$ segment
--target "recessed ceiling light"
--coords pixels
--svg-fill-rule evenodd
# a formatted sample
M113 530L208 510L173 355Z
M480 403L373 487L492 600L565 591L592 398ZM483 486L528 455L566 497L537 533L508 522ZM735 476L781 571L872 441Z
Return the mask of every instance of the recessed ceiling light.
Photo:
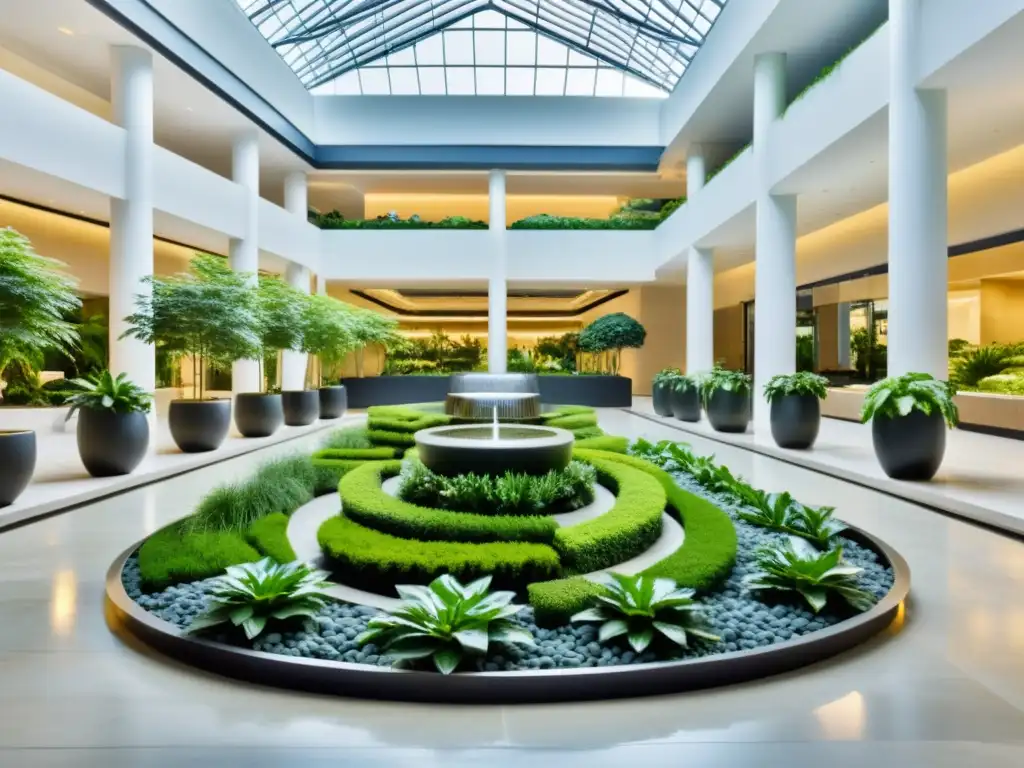
M74 36L74 31L69 28L65 27L59 27L58 30L61 33L68 36Z

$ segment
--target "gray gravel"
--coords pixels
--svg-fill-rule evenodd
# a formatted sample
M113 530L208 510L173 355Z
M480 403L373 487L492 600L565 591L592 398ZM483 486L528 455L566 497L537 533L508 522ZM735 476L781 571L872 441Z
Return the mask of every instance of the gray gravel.
M712 644L695 644L686 650L663 646L657 656L651 650L637 656L625 643L603 646L597 642L597 625L581 624L544 630L534 625L532 609L526 608L519 616L522 623L531 631L537 644L534 649L494 646L487 658L476 661L477 669L489 671L606 666L644 663L661 659L698 657L712 654L766 646L826 628L848 617L850 612L830 605L817 616L794 601L772 603L761 601L742 587L743 578L754 570L754 551L764 543L786 537L738 520L729 501L707 494L684 473L675 473L676 481L684 488L712 500L734 518L739 544L736 566L721 590L703 599L710 628L723 642ZM358 648L353 641L376 610L340 602L326 607L312 624L267 632L250 644L255 649L271 653L386 666L391 662L373 643ZM157 593L144 594L140 588L137 559L133 557L127 563L122 577L128 593L140 606L169 622L184 628L204 608L211 580L179 585ZM880 563L874 552L842 538L845 560L864 569L860 585L881 599L893 585L893 571ZM221 633L213 638L234 644L246 642L236 634Z

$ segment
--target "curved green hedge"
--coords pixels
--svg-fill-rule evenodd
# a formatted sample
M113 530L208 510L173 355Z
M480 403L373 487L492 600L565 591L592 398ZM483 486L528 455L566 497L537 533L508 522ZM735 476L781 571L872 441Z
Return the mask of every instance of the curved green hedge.
M288 516L282 513L274 513L255 522L250 528L246 535L246 541L265 555L272 558L280 563L288 563L298 559L287 537Z
M372 448L325 448L313 453L313 459L349 460L372 461L381 461L397 458L402 453L399 449L388 447L376 447Z
M629 440L627 437L611 435L606 435L575 440L574 449L587 449L604 451L621 454L626 454L629 446Z
M261 558L260 552L250 545L239 532L231 530L200 532L186 532L181 520L156 532L144 541L139 551L139 565L144 589L154 591L183 582L190 582L222 574L229 566L256 561Z
M401 461L367 464L349 472L340 482L339 491L346 516L362 526L407 539L427 541L474 542L536 542L549 544L554 540L558 525L550 516L498 516L420 507L391 496L381 489L383 479L397 475L401 470Z
M554 541L554 547L559 553L566 568L582 573L600 570L632 558L649 548L660 537L662 525L661 516L666 504L665 492L659 483L648 474L635 468L587 456L587 461L595 466L601 481L615 492L616 501L612 509L598 517L580 524L558 529Z
M672 579L682 586L704 591L711 589L727 578L735 562L737 543L735 528L729 516L707 500L680 488L668 473L647 461L635 457L577 448L574 457L587 461L599 460L618 463L644 471L656 479L665 491L669 511L685 528L684 544L673 553L642 572L647 575ZM565 623L575 613L584 609L600 590L598 586L579 577L530 584L528 588L529 602L534 607L537 624L551 626Z
M597 426L597 417L596 413L579 413L581 414L563 415L545 419L544 422L547 426L565 429L570 431Z
M375 444L403 448L414 447L415 443L414 432L408 431L394 431L378 429L369 429L367 433L368 438Z
M520 586L532 581L542 581L558 577L561 571L558 555L552 548L543 544L519 542L481 543L464 543L410 540L375 531L358 524L341 514L326 521L318 531L318 540L322 549L353 585L389 587L397 583L427 583L443 573L451 573L463 582L492 574L497 585Z

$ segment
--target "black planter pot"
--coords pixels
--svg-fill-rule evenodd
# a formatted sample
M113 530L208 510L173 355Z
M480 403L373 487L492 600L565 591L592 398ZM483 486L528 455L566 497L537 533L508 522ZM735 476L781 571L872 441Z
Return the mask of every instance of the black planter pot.
M750 421L751 405L749 393L740 394L722 389L718 389L713 392L708 400L706 410L709 421L716 431L731 433L740 433L745 432Z
M688 422L699 422L701 417L701 405L699 391L694 387L684 390L673 388L670 395L670 406L672 414L676 419Z
M23 431L0 431L0 507L11 505L27 486L33 474L36 462L36 437L33 431L25 430Z
M305 426L311 424L319 418L320 410L320 396L318 390L295 390L281 392L284 414L285 424L289 426Z
M946 425L941 414L937 412L928 415L914 408L908 415L891 418L876 417L872 421L872 434L874 449L880 464L890 478L903 480L929 480L935 475L942 462L946 441Z
M170 403L169 414L169 426L174 441L183 452L204 452L217 449L227 436L231 420L231 401L227 399L214 399L212 400L175 400Z
M281 396L277 394L251 393L240 393L235 396L234 411L234 420L239 433L245 437L266 437L272 435L282 424L284 420L284 415Z
M772 436L779 447L793 449L807 449L811 447L818 436L820 425L820 401L814 394L792 394L776 398L771 402L770 417Z
M668 384L655 382L652 386L652 393L653 407L655 414L664 417L673 416L670 401L671 395L671 388Z
M347 391L344 385L323 386L318 390L319 394L319 418L327 420L339 418L344 415L347 409Z
M77 443L81 459L88 473L95 477L103 477L130 474L144 458L149 444L149 427L147 414L141 412L121 413L105 410L83 409L79 411L77 431Z

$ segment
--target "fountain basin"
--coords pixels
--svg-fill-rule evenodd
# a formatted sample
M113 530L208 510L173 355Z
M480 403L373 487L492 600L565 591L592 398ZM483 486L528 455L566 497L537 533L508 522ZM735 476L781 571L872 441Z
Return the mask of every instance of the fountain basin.
M471 422L490 421L494 418L502 422L520 422L539 421L541 416L541 402L539 394L527 392L453 392L446 395L445 412L453 417L456 422Z
M419 458L431 471L448 476L470 473L493 475L503 474L507 471L530 474L544 474L553 469L562 469L570 463L574 438L570 431L551 427L521 424L509 425L503 424L481 425L470 424L430 428L416 432L415 437Z

